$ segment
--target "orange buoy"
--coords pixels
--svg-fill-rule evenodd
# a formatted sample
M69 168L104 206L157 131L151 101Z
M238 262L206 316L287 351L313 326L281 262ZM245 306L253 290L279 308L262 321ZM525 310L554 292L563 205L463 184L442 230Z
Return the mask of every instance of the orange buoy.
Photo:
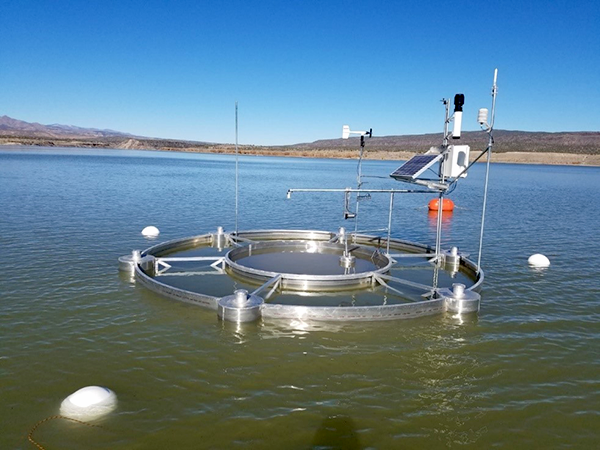
M442 202L442 211L453 211L454 207L454 203L451 199L444 198ZM438 211L439 207L439 199L437 198L431 200L428 205L430 211Z

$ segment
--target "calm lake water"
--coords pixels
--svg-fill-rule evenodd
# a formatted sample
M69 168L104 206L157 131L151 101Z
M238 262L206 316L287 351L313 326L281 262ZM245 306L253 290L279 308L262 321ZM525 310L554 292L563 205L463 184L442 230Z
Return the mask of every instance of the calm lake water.
M217 226L234 229L234 156L127 151L17 148L0 150L0 331L0 449L34 448L26 438L37 422L57 413L63 398L85 385L104 385L118 393L118 409L91 427L57 419L40 424L34 438L48 449L141 449L480 448L598 448L600 444L600 238L600 168L548 166L492 165L482 267L486 272L480 315L461 319L446 315L397 322L338 324L264 321L239 328L219 322L214 312L160 297L134 284L117 271L117 257L162 241L214 231ZM343 197L339 194L296 194L286 201L287 188L344 187L355 185L356 161L240 157L240 229L299 228L333 230L354 225L343 220ZM477 165L451 196L458 208L444 220L444 248L455 245L477 257L484 165ZM425 208L432 195L397 196L393 222L394 236L431 244L435 241L435 220ZM387 226L387 196L362 203L359 230ZM385 177L400 164L387 161L366 161L362 172ZM526 259L533 253L545 253L553 264L545 271L530 270ZM159 238L150 242L139 233L148 224L161 229ZM392 180L373 179L365 187L401 186Z

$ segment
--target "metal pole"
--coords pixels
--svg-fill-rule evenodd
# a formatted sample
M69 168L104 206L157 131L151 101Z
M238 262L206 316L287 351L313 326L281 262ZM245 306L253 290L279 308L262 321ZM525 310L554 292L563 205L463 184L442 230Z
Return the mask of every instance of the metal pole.
M361 147L359 156L359 160L357 170L357 189L360 190L362 185L362 161L365 142L364 139L364 135L361 135L361 144L360 142ZM358 230L358 221L359 203L359 199L360 195L358 192L356 195L356 199L355 214L356 214L355 221L355 235Z
M440 192L438 199L438 211L436 225L436 258L438 258L441 252L441 237L442 217L443 193L444 192Z
M238 186L239 188L238 179L238 103L236 100L235 105L235 150L236 154L235 165L235 232L237 238L238 232L238 206L239 202L238 195Z
M494 74L494 81L492 89L492 100L491 123L488 129L489 140L488 141L488 150L486 166L486 172L484 186L484 194L482 212L481 225L478 256L477 267L478 273L481 269L481 263L482 249L484 229L488 187L489 175L489 168L491 160L492 147L493 143L493 129L495 118L495 110L497 90L497 76L498 70L496 67Z
M357 170L357 184L359 190L362 184L362 161L365 143L364 139L364 135L361 135L361 141L360 145L361 147L359 155L359 160Z
M487 195L489 175L489 169L491 157L491 134L490 137L490 141L488 144L489 149L487 154L486 169L484 187L484 194L482 210L481 225L479 243L479 247L477 265L477 271L479 272L481 268L481 262L482 248L484 229L485 219L485 215L487 200Z
M394 197L394 192L390 193L390 204L389 209L388 228L387 243L386 250L386 254L389 255L391 232L392 216Z
M438 260L441 253L441 241L442 219L442 215L444 192L440 191L438 199L438 209L436 231L436 260ZM449 112L449 100L443 98L443 102L445 106L445 122L444 127L443 152L445 152L447 148L448 144L448 134ZM438 175L442 183L444 182L443 167L445 155L440 162Z

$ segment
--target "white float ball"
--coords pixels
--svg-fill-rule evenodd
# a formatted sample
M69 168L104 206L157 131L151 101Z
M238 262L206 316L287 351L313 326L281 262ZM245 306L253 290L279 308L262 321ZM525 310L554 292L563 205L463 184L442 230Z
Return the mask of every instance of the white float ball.
M62 403L60 409L60 414L64 416L80 420L93 420L109 413L115 409L117 405L117 398L115 393L111 390L105 387L95 386L88 386L80 389L67 397Z
M536 267L546 267L550 266L550 262L548 258L545 256L541 254L534 254L529 257L528 261L529 265Z
M146 236L147 237L155 237L159 235L161 233L160 232L157 227L153 226L146 226L142 231L142 235Z

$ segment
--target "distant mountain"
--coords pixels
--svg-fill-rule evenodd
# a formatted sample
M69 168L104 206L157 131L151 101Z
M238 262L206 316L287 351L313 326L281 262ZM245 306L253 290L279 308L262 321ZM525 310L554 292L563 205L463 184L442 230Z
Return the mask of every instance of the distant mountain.
M51 146L169 150L178 151L202 151L231 152L234 147L230 144L225 144L141 137L122 132L55 124L51 125L43 125L14 119L3 115L0 119L0 144L16 144L46 146ZM501 130L495 130L494 134L495 140L494 153L514 152L578 154L583 155L600 155L600 132L532 132ZM306 153L324 155L329 152L338 157L345 151L353 151L359 148L358 138L351 138L346 140L338 139L323 140L286 146L256 146L252 145L240 146L248 155L263 152L291 155ZM391 136L375 136L366 140L366 150L371 151L424 153L432 146L441 145L442 133L434 134ZM462 133L462 138L453 143L470 145L473 150L482 150L487 146L488 136L485 132L468 131Z
M591 154L600 154L600 132L531 132L504 130L494 130L495 152L545 152ZM366 148L370 150L424 152L432 146L440 145L443 137L441 132L434 134L372 137L366 139ZM318 149L329 150L358 148L358 138L321 140L310 143L297 144L289 147L300 149ZM463 132L460 140L452 141L458 144L465 144L477 149L486 148L488 140L488 134L481 132Z
M5 115L0 118L0 136L36 137L39 138L74 138L78 139L87 138L126 137L132 137L131 134L110 130L103 130L92 128L84 128L75 126L58 124L44 125L37 123L31 123L15 119Z

